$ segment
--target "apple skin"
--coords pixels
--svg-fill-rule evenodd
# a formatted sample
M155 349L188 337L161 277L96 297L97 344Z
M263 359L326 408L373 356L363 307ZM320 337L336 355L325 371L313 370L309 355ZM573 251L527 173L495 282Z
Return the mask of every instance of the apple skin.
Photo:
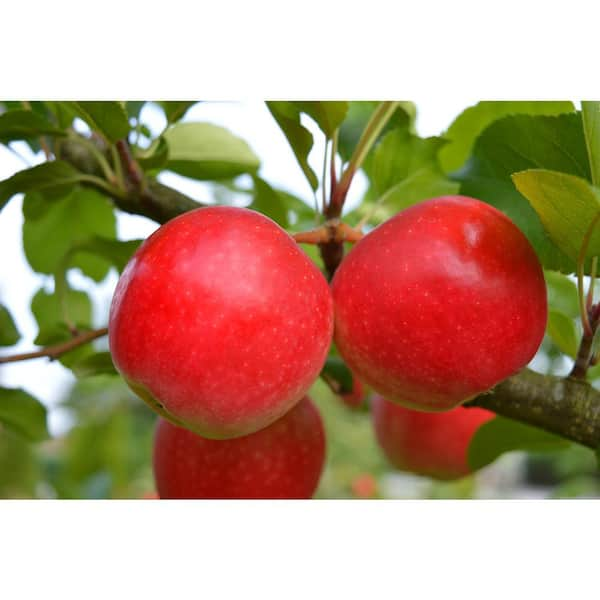
M547 317L546 289L542 269L534 251L521 231L502 213L484 202L463 196L446 196L422 202L403 211L378 227L357 243L340 265L332 282L335 318L335 341L342 357L359 378L387 399L415 409L430 411L449 410L485 391L521 369L532 359L543 339Z
M153 458L156 486L161 499L183 498L300 499L312 497L318 485L325 459L325 435L320 414L309 398L305 397L283 417L262 430L249 435L227 440L209 440L160 418L156 431Z
M441 480L451 480L460 478L471 473L467 458L468 447L476 431L485 423L495 417L495 413L479 408L466 408L461 406L442 413L435 413L412 410L386 400L379 396L374 396L371 406L373 424L377 440L390 462L399 469Z
M207 207L188 212L164 224L140 246L124 270L115 291L109 316L109 343L114 364L132 389L163 417L208 438L225 439L248 434L267 426L287 412L304 396L322 368L331 342L333 326L332 300L329 287L323 275L286 232L268 218L252 210L232 207Z

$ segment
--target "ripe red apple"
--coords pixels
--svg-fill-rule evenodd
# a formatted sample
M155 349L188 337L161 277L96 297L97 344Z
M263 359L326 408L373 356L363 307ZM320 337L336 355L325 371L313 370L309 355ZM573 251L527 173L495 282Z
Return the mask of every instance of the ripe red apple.
M320 415L310 398L306 397L283 417L262 430L249 435L227 440L210 440L160 419L156 430L153 460L156 485L161 498L310 498L317 488L325 458L325 436Z
M448 410L490 388L522 368L532 359L544 336L547 316L546 290L542 269L535 253L522 232L502 213L484 202L463 196L447 196L426 201L408 208L378 227L358 242L338 268L332 283L335 318L335 342L346 363L361 379L386 398L413 408L430 411Z
M229 438L254 432L270 424L287 412L301 399L318 375L324 363L332 337L333 320L330 290L322 274L285 231L265 216L246 208L210 207L187 212L163 225L141 245L126 267L118 283L111 306L109 325L110 348L115 365L132 389L165 418L209 438Z
M386 400L378 395L372 399L372 417L377 440L391 463L399 469L438 479L449 480L463 477L471 472L467 459L467 451L472 438L480 426L494 417L494 413L481 408L465 408L461 406L443 413L435 413L412 410Z

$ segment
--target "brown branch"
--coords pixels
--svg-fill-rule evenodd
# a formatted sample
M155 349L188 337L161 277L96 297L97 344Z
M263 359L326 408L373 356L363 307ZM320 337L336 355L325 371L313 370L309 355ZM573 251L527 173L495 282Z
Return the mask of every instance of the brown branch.
M130 187L123 195L110 195L103 189L98 190L109 196L117 208L126 212L147 217L161 224L185 212L201 207L205 205L170 187L162 184L155 179L141 174L144 179L143 185ZM61 140L57 148L57 157L67 161L80 171L87 174L103 177L102 170L92 152L75 138Z
M27 360L44 357L47 357L53 360L70 351L78 347L105 335L108 333L108 329L106 327L98 329L87 331L79 334L71 339L65 342L43 348L39 350L26 353L7 356L0 356L0 364Z
M544 375L525 369L518 374L503 381L490 392L479 396L465 406L477 406L488 409L498 414L542 429L596 450L600 447L600 392L591 386L588 382L578 379Z

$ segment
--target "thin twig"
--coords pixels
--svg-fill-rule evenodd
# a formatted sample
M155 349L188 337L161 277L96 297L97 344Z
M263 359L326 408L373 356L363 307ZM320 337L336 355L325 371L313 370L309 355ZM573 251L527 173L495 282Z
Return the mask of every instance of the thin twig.
M321 211L324 215L326 211L327 201L327 187L326 183L327 175L328 155L329 141L326 137L325 141L322 176L322 204ZM316 212L318 212L318 207L315 207Z
M597 270L597 265L598 257L594 256L592 260L591 270L590 275L590 281L587 295L586 300L586 307L588 314L592 310L594 293L594 289Z
M334 195L330 200L328 208L328 216L335 217L340 215L350 186L355 174L361 166L368 153L374 144L377 138L395 111L400 103L397 101L387 101L381 103L372 115L363 132L359 140L347 167L341 176Z
M47 357L53 360L66 353L78 347L105 335L108 333L108 328L104 327L99 329L87 331L80 334L65 342L43 348L39 350L26 353L0 357L0 363L9 363L44 357Z
M40 147L41 147L47 161L50 161L52 158L52 153L48 145L44 136L40 136L39 139Z
M140 187L143 181L143 175L139 166L132 155L127 141L123 139L116 142L116 147L122 163L126 170L127 177L136 187Z
M584 332L584 335L593 336L593 332L590 325L585 302L583 281L586 255L593 231L600 218L600 212L598 212L593 219L584 235L578 258L576 267L577 273L578 294L580 311L580 315Z
M338 148L338 140L339 130L336 130L333 135L332 142L331 154L330 163L330 199L335 195L337 185L337 181L336 164L335 164Z

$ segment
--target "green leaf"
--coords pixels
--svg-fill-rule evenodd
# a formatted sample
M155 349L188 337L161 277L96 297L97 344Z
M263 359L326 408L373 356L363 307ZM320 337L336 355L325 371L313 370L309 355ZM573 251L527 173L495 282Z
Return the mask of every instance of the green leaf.
M0 387L0 422L8 428L34 442L41 441L49 437L46 421L46 410L45 406L32 396L23 390Z
M593 183L600 186L600 102L582 101L582 119L588 154Z
M576 318L580 315L577 288L574 282L565 275L554 271L545 271L544 275L546 283L548 298L548 305L550 309L560 312L572 318Z
M586 178L590 176L581 119L577 112L553 117L521 115L509 116L496 121L486 129L476 141L472 155L463 169L452 177L461 183L460 193L485 201L502 211L520 228L529 240L545 268L569 273L574 271L575 265L553 242L545 231L536 212L515 187L511 177L513 173L532 168L546 168Z
M127 137L130 127L127 113L122 103L117 101L80 101L67 103L79 117L85 121L91 129L103 135L108 141L113 143L119 140Z
M296 196L285 190L278 188L273 188L283 201L288 211L288 216L289 226L293 226L298 230L303 230L315 227L315 211L314 206L310 206Z
M514 114L546 115L550 116L574 111L573 103L568 101L482 101L464 111L457 117L444 134L444 138L451 142L441 150L440 157L442 168L447 172L455 170L462 166L467 158L477 137L486 127L499 118Z
M26 257L33 270L41 273L52 274L59 268L63 259L68 251L79 243L88 241L90 237L99 236L106 238L114 238L116 233L116 220L112 204L107 198L94 190L77 188L70 194L52 202L36 194L26 195L23 204L23 213L25 218L23 226L23 244ZM81 268L82 272L96 281L102 281L111 266L104 257L88 253L75 256L70 266Z
M0 435L0 498L6 499L25 498L31 498L36 497L36 487L39 491L38 483L42 476L40 467L43 461L37 456L35 451L37 448L21 435L4 428Z
M537 213L544 227L554 242L567 256L576 261L582 245L584 237L591 223L600 210L600 191L584 179L564 173L542 169L530 169L513 174L512 178L519 192L525 196ZM600 226L591 235L587 257L600 255Z
M309 115L317 124L329 140L344 120L348 111L349 105L348 101L296 101L291 103L296 105L300 111Z
M67 134L55 126L45 118L37 113L27 110L13 110L0 115L0 142L5 144L14 140L23 140L44 135L63 136Z
M272 219L285 229L289 226L288 217L288 211L285 205L283 197L279 194L265 181L259 177L254 177L254 193L252 202L250 208L259 211Z
M6 101L0 103L0 114L5 114L5 112L14 113L29 112L37 115L33 119L26 117L29 121L23 122L18 116L17 130L13 132L15 135L14 140L24 140L33 153L37 153L41 150L40 139L39 135L24 135L26 130L28 130L27 123L34 125L40 125L44 123L44 129L49 125L55 130L54 135L64 135L63 131L67 128L59 124L58 130L54 124L55 119L53 115L49 110L45 102L37 101ZM8 125L12 124L11 118L7 118L5 124ZM48 131L47 134L52 134L52 131ZM23 124L23 130L20 129ZM5 110L2 110L3 106Z
M44 191L69 188L86 177L74 168L68 162L57 160L56 161L46 162L28 169L23 170L16 173L11 177L0 182L0 211L11 197L19 193L26 193L34 191Z
M359 220L354 217L361 218L368 215L370 223L376 224L386 221L400 211L421 201L440 196L456 194L459 188L459 184L449 180L436 166L424 166L413 173L389 189L377 200L369 199L361 203L359 207L348 216L348 221Z
M31 309L38 325L39 331L34 343L38 345L50 345L70 339L71 334L64 320L60 300L57 294L50 294L41 288L32 298ZM68 289L65 292L65 311L71 320L78 328L89 329L91 325L92 313L91 301L85 292Z
M159 103L163 110L169 124L173 124L182 118L190 107L197 103L199 101L160 101Z
M144 171L148 171L161 168L165 166L168 160L169 154L169 149L168 144L162 135L152 143L148 149L136 149L135 153L135 157L139 165Z
M421 138L412 134L406 129L396 129L389 132L381 141L375 150L369 171L375 194L380 196L392 187L424 167L437 167L437 154L445 142L441 137Z
M574 319L562 313L555 310L550 310L548 314L547 332L560 351L572 358L576 358L579 344L579 337Z
M536 428L502 417L498 416L483 424L475 433L468 448L468 463L473 470L479 469L491 463L504 453L512 451L533 451L538 452L560 450L568 447L569 442L557 436Z
M129 118L133 118L138 119L142 109L146 103L146 101L125 101L125 109Z
M11 346L17 343L20 339L20 335L15 325L13 318L7 308L0 304L0 346Z
M72 106L69 106L70 103L61 101L45 101L44 103L49 111L54 117L58 125L62 129L67 129L71 127L76 114Z
M353 388L353 374L341 358L337 356L328 356L321 372L321 377L323 375L332 379L336 382L341 385L340 393L350 393Z
M140 244L144 241L140 239L124 241L96 236L78 243L69 250L73 256L80 253L88 253L95 256L103 258L116 268L121 273ZM74 263L70 260L67 266L71 266Z
M169 148L169 156L165 167L179 174L196 179L202 180L225 179L245 173L255 173L260 165L260 161L245 141L234 135L225 128L208 123L188 122L176 124L167 129L164 136Z
M98 352L84 357L70 365L70 367L76 377L81 378L99 375L116 375L118 374L113 364L110 352Z
M300 117L300 109L293 102L285 101L269 101L266 103L269 110L281 129L287 139L300 166L312 189L316 190L318 186L318 179L314 172L308 163L308 157L313 145L313 138L311 133L301 124Z
M349 160L371 116L381 102L375 101L350 101L347 115L340 127L338 139L338 152L345 162ZM410 102L402 102L393 114L377 139L379 140L391 130L399 128L414 133L414 124L416 116L416 106Z
M356 217L368 217L370 223L378 223L386 220L401 210L423 200L443 195L456 193L459 187L458 183L448 179L439 166L437 155L444 142L441 138L421 138L410 133L407 128L391 130L379 143L365 169L372 185L360 206L348 217L351 221Z

